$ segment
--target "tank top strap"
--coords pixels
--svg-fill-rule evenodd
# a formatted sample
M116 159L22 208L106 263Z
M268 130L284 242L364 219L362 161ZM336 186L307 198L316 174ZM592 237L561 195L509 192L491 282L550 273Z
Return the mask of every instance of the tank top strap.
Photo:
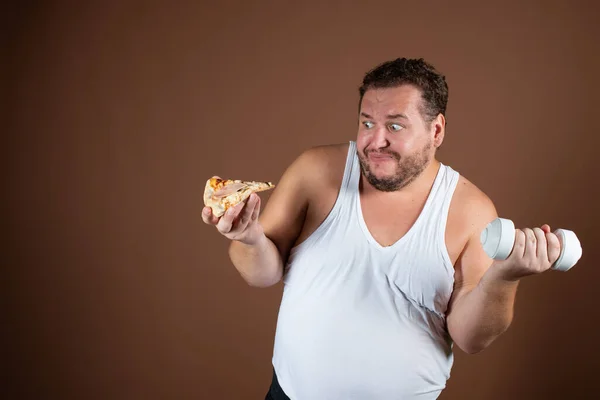
M340 194L344 195L350 191L356 190L354 189L358 187L358 181L360 178L360 167L356 153L357 149L355 141L350 141L348 149L345 167L342 183L340 189Z

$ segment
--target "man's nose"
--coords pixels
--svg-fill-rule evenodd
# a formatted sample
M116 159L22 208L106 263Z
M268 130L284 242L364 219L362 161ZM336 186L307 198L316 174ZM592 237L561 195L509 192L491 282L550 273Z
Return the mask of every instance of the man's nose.
M388 133L385 127L383 126L378 126L377 128L376 126L374 133L372 137L372 146L375 148L384 148L388 146L389 142L387 137L387 133Z

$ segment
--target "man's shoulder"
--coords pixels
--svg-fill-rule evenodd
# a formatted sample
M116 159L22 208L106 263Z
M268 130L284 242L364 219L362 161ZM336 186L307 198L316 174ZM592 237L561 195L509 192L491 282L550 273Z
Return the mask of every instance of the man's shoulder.
M475 202L477 204L483 205L491 203L491 200L487 194L474 183L466 177L460 173L458 180L456 190L456 196L460 196L462 200L471 202Z
M495 218L497 217L497 212L494 203L488 195L474 183L464 176L460 174L457 184L450 211L453 215L453 219L463 221L465 224L463 228L469 230L473 235L479 231Z
M295 162L303 175L309 178L318 178L322 180L327 180L336 179L344 169L345 163L348 153L349 143L340 143L336 144L329 144L314 146L303 151L298 157Z
M334 144L327 144L314 146L305 150L300 154L300 158L307 163L330 163L332 162L337 163L340 158L345 159L348 153L349 143L338 143Z

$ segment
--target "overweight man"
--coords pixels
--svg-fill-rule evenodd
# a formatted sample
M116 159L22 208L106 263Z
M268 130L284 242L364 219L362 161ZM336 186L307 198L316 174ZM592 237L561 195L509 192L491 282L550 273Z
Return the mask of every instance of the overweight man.
M217 219L208 207L203 210L203 220L231 241L228 256L248 285L267 288L283 280L284 288L277 323L272 361L274 374L266 399L321 400L436 399L445 387L453 362L453 346L469 354L480 352L508 329L512 320L516 292L521 278L547 271L560 254L560 243L548 225L517 230L513 251L505 261L494 261L485 254L479 238L484 227L498 216L492 201L466 177L436 159L436 152L445 138L445 115L449 92L444 76L424 60L399 58L379 65L366 74L359 89L359 110L356 137L346 143L322 145L303 151L284 172L261 213L261 199L255 194Z

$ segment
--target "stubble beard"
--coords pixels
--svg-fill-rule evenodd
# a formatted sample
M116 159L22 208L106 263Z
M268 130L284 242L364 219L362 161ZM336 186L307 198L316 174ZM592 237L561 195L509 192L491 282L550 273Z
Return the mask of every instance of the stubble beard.
M390 192L399 190L406 186L416 179L426 168L431 158L430 151L432 144L430 141L420 152L403 158L397 153L390 151L382 150L384 151L371 150L367 151L363 150L364 156L357 151L362 173L368 181L375 189L386 192ZM370 168L368 159L369 153L378 153L390 156L396 161L396 171L393 175L380 178L374 175Z

